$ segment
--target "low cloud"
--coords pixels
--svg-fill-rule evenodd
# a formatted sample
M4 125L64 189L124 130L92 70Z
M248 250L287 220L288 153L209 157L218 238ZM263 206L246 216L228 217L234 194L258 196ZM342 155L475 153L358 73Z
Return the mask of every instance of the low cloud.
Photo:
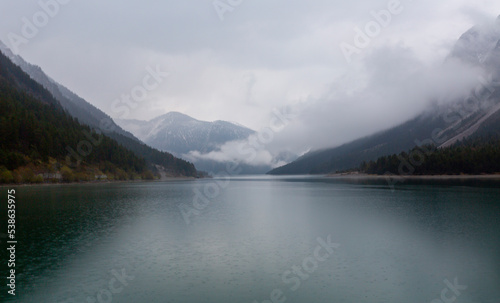
M438 64L430 65L423 63L410 49L397 45L375 49L355 65L352 71L339 78L318 97L312 97L293 104L296 115L282 131L275 133L272 140L266 144L250 144L259 140L254 136L245 141L229 142L216 151L206 154L194 152L186 156L191 159L207 159L223 162L233 162L257 165L268 165L274 167L284 164L283 160L277 158L281 151L286 150L299 155L308 150L334 147L350 141L391 127L408 120L434 106L444 106L449 103L465 97L480 84L480 77L486 77L482 69L452 58ZM252 152L247 151L251 146Z
M337 146L357 138L369 135L404 122L427 110L432 105L443 105L466 96L480 84L480 78L485 76L482 69L454 60L448 60L444 63L429 66L420 61L409 49L397 46L376 49L359 63L355 71L337 80L323 96L309 100L300 105L299 116L280 135L279 143L289 142L297 148L307 145L316 149Z
M463 0L423 1L400 1L404 7L360 53L356 53L348 65L340 47L342 42L353 43L356 33L354 28L363 28L374 19L372 12L387 9L389 1L356 0L351 2L324 0L309 2L294 0L281 0L270 2L245 1L220 20L211 1L153 1L149 3L89 0L71 2L21 50L21 55L30 62L40 66L52 77L113 117L118 118L111 107L114 100L131 91L142 79L146 66L160 66L171 75L134 110L130 118L147 120L170 111L179 111L201 120L217 120L236 121L257 130L269 121L268 113L274 108L289 106L295 108L297 116L265 146L257 148L252 159L238 152L238 142L227 143L214 153L185 155L196 158L274 165L282 162L282 151L300 154L306 150L335 146L401 123L423 111L432 103L443 104L465 94L477 84L477 77L482 71L452 60L443 63L460 35L475 24L494 19L500 12L500 2ZM37 2L15 1L1 1L0 11L10 12L3 17L0 37L5 43L10 32L18 33L23 27L23 17L32 16L39 8Z
M246 164L258 166L263 165L268 165L272 163L273 157L267 149L257 146L257 148L251 145L249 142L256 141L256 136L252 134L248 140L232 141L220 146L219 150L203 154L197 151L191 151L190 153L183 155L186 159L194 161L199 160L210 160L220 162L226 162Z

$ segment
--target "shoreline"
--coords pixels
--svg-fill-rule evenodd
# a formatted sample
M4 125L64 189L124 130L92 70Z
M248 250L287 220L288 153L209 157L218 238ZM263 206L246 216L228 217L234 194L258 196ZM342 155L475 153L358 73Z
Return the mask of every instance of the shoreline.
M32 183L16 183L0 184L0 188L3 187L7 187L12 188L10 187L39 186L56 186L60 185L64 186L71 185L95 185L102 184L129 183L143 183L148 182L152 183L157 182L164 182L187 181L193 181L199 179L194 177L187 177L167 177L159 179L151 180L122 180L92 181L70 182L58 182L50 183L52 182Z
M386 179L390 178L394 179L417 180L468 180L480 179L487 180L500 180L500 174L469 175L373 175L369 174L347 173L338 173L336 174L330 174L326 175L327 178L346 179L375 179L373 180L382 179Z

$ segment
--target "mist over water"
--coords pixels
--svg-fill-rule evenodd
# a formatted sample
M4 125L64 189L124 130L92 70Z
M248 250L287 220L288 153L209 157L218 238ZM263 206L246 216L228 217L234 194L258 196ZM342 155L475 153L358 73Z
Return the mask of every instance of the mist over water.
M459 285L458 289L446 291L447 298L456 297L456 302L497 302L500 295L500 190L496 184L457 182L438 184L403 184L393 192L386 185L373 182L350 183L319 177L236 177L196 216L187 225L178 206L183 203L192 204L195 189L203 190L204 186L214 180L166 183L162 182L25 187L18 188L18 287L16 301L1 294L3 302L141 302L261 302L271 299L275 290L283 302L429 302L439 298L449 283ZM330 251L321 244L330 241L339 245Z

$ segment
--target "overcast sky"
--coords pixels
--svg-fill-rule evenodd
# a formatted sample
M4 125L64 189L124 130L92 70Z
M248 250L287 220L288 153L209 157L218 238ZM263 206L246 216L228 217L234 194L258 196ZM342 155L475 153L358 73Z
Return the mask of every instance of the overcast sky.
M500 12L500 1L486 0L401 1L391 0L357 0L353 1L319 0L310 1L206 0L177 1L163 0L127 1L66 0L16 1L0 0L1 20L0 39L12 48L13 37L24 37L16 41L19 54L31 63L41 66L47 74L114 118L150 119L170 111L178 111L202 120L226 120L240 123L257 130L268 125L273 109L289 106L297 113L295 120L281 136L276 136L276 145L288 145L295 150L335 145L403 122L423 109L427 103L429 91L422 91L422 87L431 87L430 92L439 91L434 77L455 75L453 71L440 71L439 67L460 35L473 25L496 17ZM118 110L123 103L120 98L142 86L148 67L170 73L156 86L149 77L150 88L143 100L128 113ZM26 20L35 25L36 34L26 38ZM359 38L355 28L371 30L369 40ZM468 78L451 78L447 85L470 83ZM48 3L45 14L40 3ZM378 22L372 11L381 16Z

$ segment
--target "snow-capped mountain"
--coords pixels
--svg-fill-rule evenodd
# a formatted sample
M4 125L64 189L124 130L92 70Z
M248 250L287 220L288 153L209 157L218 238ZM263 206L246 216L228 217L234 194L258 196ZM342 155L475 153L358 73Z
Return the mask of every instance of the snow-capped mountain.
M199 154L207 154L214 151L220 151L220 147L228 142L245 140L251 135L256 132L239 124L225 121L218 121L210 122L198 120L184 114L177 112L171 112L148 121L132 120L116 120L116 123L126 130L130 132L147 144L163 151L167 151L179 157L194 163L197 169L216 174L225 171L228 163L207 159L189 156L193 152ZM273 167L266 165L253 165L242 163L238 163L238 174L260 174L266 172Z
M255 132L248 128L225 121L218 121L212 122L200 121L181 113L175 112L171 112L149 121L129 120L115 120L119 125L133 134L141 140L150 145L161 150L170 152L179 156L193 151L197 151L201 153L207 153L215 150L226 142L238 140L243 140Z

